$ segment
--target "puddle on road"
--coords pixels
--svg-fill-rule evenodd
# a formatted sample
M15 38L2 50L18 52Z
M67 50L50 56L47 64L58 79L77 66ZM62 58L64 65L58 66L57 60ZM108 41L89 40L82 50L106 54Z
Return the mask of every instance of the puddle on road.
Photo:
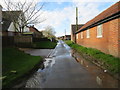
M55 63L55 59L53 58L45 58L45 60L42 65L43 65L43 68L40 70L46 69L52 67ZM38 69L38 71L39 71L39 70Z
M44 82L45 82L51 71L51 67L55 64L55 59L53 58L45 58L45 62L44 60L43 65L42 63L40 67L35 74L31 77L30 78L26 83L25 88L40 88L44 87L42 86Z
M63 55L67 57L67 56L70 57L68 56L74 57L77 62L81 64L79 65L81 65L93 76L96 81L97 84L102 88L117 88L118 86L118 80L117 80L108 74L109 73L104 72L104 70L93 64L89 61L85 60L81 57L80 56L80 55L73 50L70 49L70 47L64 44L65 45L59 45L59 42L58 45L55 47L57 47L57 51L53 52L51 56L52 57L46 58L45 59L45 60L40 69L38 69L38 70L28 81L26 85L27 88L41 88L45 85L42 84L45 83L48 78L49 75L50 77L50 73L52 69L51 66L52 68L55 64L55 59L57 56L58 55L59 57L63 57ZM62 51L60 50L64 47L65 47Z
M107 73L106 74L106 70L104 70L92 63L91 62L84 59L82 58L84 57L80 57L80 55L76 52L74 51L76 50L71 50L71 54L75 59L78 63L79 63L85 68L87 68L85 69L89 71L89 73L90 73L94 76L97 83L101 88L118 88L118 80L113 77Z

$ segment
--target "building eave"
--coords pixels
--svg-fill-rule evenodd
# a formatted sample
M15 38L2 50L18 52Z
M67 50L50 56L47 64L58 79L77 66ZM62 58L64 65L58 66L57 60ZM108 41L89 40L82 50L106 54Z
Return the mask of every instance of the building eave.
M98 21L99 22L96 22L92 24L85 28L81 29L80 29L76 32L74 33L76 34L80 32L84 31L88 29L96 26L104 23L112 20L118 18L120 18L120 11L110 16Z

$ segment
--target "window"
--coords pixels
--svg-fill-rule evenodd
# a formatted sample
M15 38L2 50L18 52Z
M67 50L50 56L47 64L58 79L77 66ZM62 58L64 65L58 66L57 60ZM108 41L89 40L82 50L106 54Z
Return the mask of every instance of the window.
M83 32L81 32L81 40L83 37Z
M78 33L76 36L78 40Z
M90 29L86 30L86 38L90 38L90 30L88 30Z
M100 26L97 26L97 38L103 37L102 36L102 25L98 25Z

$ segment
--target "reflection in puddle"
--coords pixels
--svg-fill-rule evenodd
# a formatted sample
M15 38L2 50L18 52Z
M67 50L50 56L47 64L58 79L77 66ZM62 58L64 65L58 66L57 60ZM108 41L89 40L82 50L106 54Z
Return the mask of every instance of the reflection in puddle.
M44 63L45 68L52 67L55 63L55 59L53 58L45 58L46 61Z
M45 58L45 61L41 67L34 75L34 76L29 79L26 85L26 87L31 88L37 88L48 87L45 85L49 85L48 86L52 84L53 86L58 85L58 86L63 85L63 86L66 85L65 88L68 84L69 87L75 86L74 85L82 87L84 84L86 86L84 87L89 87L89 83L93 83L93 82L92 81L95 81L93 86L97 84L98 87L98 84L100 88L117 88L118 86L118 80L115 79L108 74L107 75L106 71L100 68L94 64L80 56L79 53L75 52L75 51L70 49L66 44L60 45L64 42L59 42L55 49L49 56L49 58ZM80 75L84 76L88 74L89 74L91 76L87 78L92 78L92 80L88 81L89 79L88 80L86 79L87 77L84 78L82 77L81 79ZM88 73L87 74L80 71L79 73L80 67L84 69L80 69L83 70L84 70ZM72 80L71 77L74 77ZM74 57L75 59L76 61L74 61ZM87 80L87 84L85 84L86 82ZM81 83L82 86L80 86L80 84ZM76 63L77 60L78 63ZM77 68L74 67L78 66L77 67ZM84 79L83 80L83 81L80 80ZM79 84L78 81L80 82ZM55 64L56 62L56 66ZM65 82L64 80L65 78Z
M97 83L100 85L102 85L102 80L98 75L96 78Z
M44 82L45 82L47 78L50 73L49 72L51 71L51 67L55 64L55 62L54 58L45 58L45 62L43 62L43 63L36 73L28 80L25 87L28 88L40 88L44 86L42 86Z
M84 69L85 67L87 71L88 70L94 77L98 85L103 88L117 88L118 86L118 80L113 77L107 73L106 74L106 70L104 70L94 64L89 61L85 60L82 56L78 55L80 54L78 53L74 50L71 50L71 53L73 57L74 57L77 62L79 62L83 67L84 65Z

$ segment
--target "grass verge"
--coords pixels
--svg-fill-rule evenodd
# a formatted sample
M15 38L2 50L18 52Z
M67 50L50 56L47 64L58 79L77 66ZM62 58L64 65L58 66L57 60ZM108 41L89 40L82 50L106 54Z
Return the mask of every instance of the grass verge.
M71 41L65 41L69 46L79 52L80 54L84 54L92 57L102 63L100 64L103 64L103 67L108 70L111 74L115 75L119 74L120 70L118 67L120 67L120 58L117 58L111 55L107 54L104 53L96 49L84 47L74 43Z
M39 56L32 56L21 51L20 51L16 48L3 48L2 53L2 77L3 81L2 84L3 88L10 87L13 85L13 82L16 83L16 80L26 74L36 66L34 65L36 65L40 62L42 62L42 58Z
M34 48L41 49L51 49L56 48L54 47L58 44L56 42L46 41L42 41L40 42L36 42L32 44L33 49Z

